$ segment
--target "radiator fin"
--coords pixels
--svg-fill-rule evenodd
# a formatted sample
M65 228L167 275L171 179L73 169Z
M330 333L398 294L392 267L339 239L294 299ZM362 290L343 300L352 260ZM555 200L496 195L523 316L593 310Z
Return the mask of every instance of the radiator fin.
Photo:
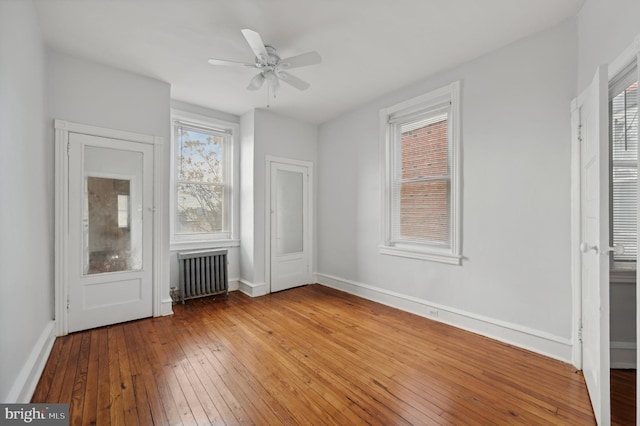
M196 251L182 252L178 253L180 293L182 303L188 299L219 294L228 294L227 255L227 250Z

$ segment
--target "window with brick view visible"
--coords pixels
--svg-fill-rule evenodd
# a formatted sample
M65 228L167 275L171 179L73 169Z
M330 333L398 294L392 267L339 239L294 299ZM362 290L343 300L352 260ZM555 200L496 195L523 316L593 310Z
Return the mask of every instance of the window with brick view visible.
M449 199L448 126L447 115L443 114L435 118L436 122L424 125L413 123L408 123L401 126L401 167L399 215L400 232L399 239L407 241L428 242L448 244L449 240Z
M380 253L385 254L458 265L462 264L461 243L461 205L460 112L460 81L451 84L380 110L381 150L384 162L382 193L382 217Z

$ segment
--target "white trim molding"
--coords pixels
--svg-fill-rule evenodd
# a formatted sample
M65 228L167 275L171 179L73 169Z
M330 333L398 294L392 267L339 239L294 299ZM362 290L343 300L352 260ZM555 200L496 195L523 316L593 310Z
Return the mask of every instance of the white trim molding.
M234 291L238 291L240 288L240 279L238 278L230 278L228 284L228 290L229 292Z
M54 320L48 322L32 349L10 390L5 403L29 403L32 397L50 354L56 338L56 326Z
M572 352L572 343L571 339L512 323L472 313L373 286L321 273L316 273L317 283L389 306L481 335L568 363L571 362Z
M580 124L580 120L578 106L578 98L574 98L570 104L571 120L571 192L570 196L571 204L571 276L572 298L572 339L573 347L571 360L573 365L580 370L582 369L582 343L580 340L582 321L582 290L581 283L582 279L581 260L581 253L579 249L581 241L581 191L580 162L581 156L579 134L578 130Z
M257 297L262 296L267 294L266 283L252 283L242 279L238 279L239 286L238 290L247 295L251 297Z

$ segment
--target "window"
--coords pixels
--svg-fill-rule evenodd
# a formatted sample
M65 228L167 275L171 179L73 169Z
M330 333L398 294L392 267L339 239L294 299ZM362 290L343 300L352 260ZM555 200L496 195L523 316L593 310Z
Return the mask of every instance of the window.
M118 228L129 228L129 195L124 195L118 194L117 197L118 222Z
M635 269L637 252L637 209L638 143L638 92L637 69L634 64L612 81L610 85L610 106L611 199L611 240L614 245L624 246L624 254L613 254L613 269Z
M381 253L455 264L461 264L460 241L460 169L459 110L460 82L454 82L448 86L384 109L380 113L384 165L383 226Z
M173 129L172 208L171 224L172 228L172 246L189 247L211 247L214 241L222 242L231 240L235 234L234 229L234 202L237 198L234 194L234 157L234 137L237 132L237 125L223 122L196 115L173 111L172 125Z

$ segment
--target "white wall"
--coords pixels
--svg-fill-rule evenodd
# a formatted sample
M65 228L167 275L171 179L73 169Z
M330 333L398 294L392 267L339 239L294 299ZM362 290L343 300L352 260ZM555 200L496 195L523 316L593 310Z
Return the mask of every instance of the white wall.
M170 313L169 224L169 203L170 121L170 84L50 50L46 54L47 109L46 113L49 141L53 145L53 120L58 119L82 124L157 136L164 138L163 154L163 181L158 183L164 191L164 205L160 207L163 214L163 257L162 296L164 313Z
M241 276L253 290L253 295L260 295L265 282L265 244L267 236L265 234L265 188L266 177L265 164L267 155L317 163L317 148L318 130L316 125L305 123L264 110L258 109L243 115L241 119L241 184L242 188L241 207ZM245 286L244 291L250 291Z
M254 133L255 110L251 110L241 116L240 121L241 144L240 149L240 184L241 188L240 201L240 237L241 241L240 250L240 279L245 285L252 286L255 281L253 268L255 255L254 250L255 245L254 240L254 167L255 159L254 152L255 138ZM253 293L245 288L245 292Z
M52 330L53 300L53 142L45 136L44 89L44 52L34 7L32 1L0 2L0 148L0 279L0 402L24 402L30 395L29 387L36 384L28 382L38 379L38 355L47 355Z
M575 19L444 73L400 90L320 126L318 148L318 281L423 314L437 309L439 319L567 360L571 357L570 194L570 101L576 95L577 32ZM380 220L380 144L378 121L378 110L442 86L456 80L462 80L463 216L463 267L378 254Z
M579 91L583 90L592 80L597 65L610 63L628 47L640 33L640 2L636 0L587 0L578 14L579 53L578 84Z

